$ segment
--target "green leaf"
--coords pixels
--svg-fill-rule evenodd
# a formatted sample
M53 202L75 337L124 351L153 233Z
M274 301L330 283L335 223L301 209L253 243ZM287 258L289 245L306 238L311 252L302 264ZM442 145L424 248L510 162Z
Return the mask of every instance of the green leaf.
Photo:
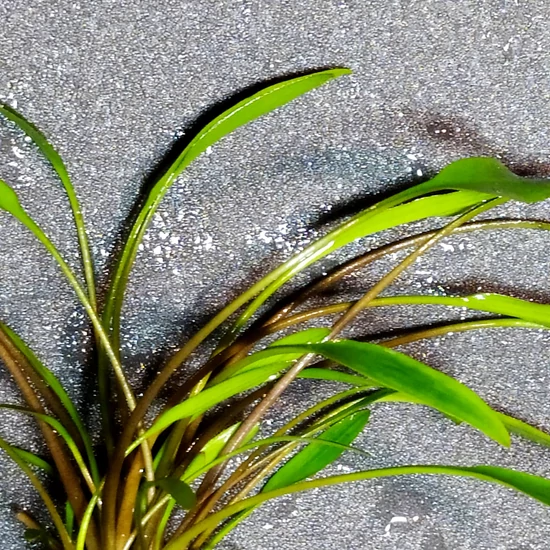
M548 447L550 447L550 435L530 424L522 421L504 413L496 412L503 424L508 429L509 433L513 433L535 443ZM419 400L415 399L408 395L401 392L394 392L389 394L381 394L375 397L374 401L406 402L411 403L422 404ZM459 419L451 417L454 422L460 423Z
M477 394L456 380L404 354L374 344L358 342L350 340L307 345L296 347L302 351L317 353L372 379L375 384L405 393L413 398L446 414L468 423L503 445L509 446L510 442L509 435L497 413L490 408Z
M208 385L212 386L232 377L236 373L242 373L268 365L274 364L273 357L277 357L281 364L281 369L287 366L300 357L302 352L289 352L283 356L276 348L282 346L316 343L322 342L330 333L330 329L324 328L312 328L294 333L277 340L265 349L254 353L238 361L224 370L210 381Z
M149 482L145 482L143 485L143 491L146 492L148 488L156 486L171 496L179 506L186 510L190 509L195 505L197 500L194 492L188 484L181 480L175 477L168 477Z
M27 476L42 499L50 515L60 537L64 550L72 550L73 546L72 542L67 532L63 521L58 512L52 499L38 478L31 469L23 458L19 454L16 449L2 438L0 438L0 447L19 467Z
M324 380L327 381L334 381L358 387L359 386L372 386L372 381L362 376L359 376L327 368L310 367L301 371L297 378Z
M30 465L38 468L50 475L54 475L55 471L51 464L34 453L14 446L13 445L12 449L23 461Z
M502 413L498 413L504 425L506 426L510 433L516 434L528 440L550 448L550 435L532 425L510 416Z
M237 320L231 334L235 334L254 314L263 303L283 285L309 266L337 250L363 237L407 223L435 216L442 217L452 216L492 197L490 195L469 191L458 191L447 194L418 198L404 204L387 205L387 199L359 213L288 260L257 283L246 294L252 298L257 294L256 298L251 302Z
M58 379L38 358L35 354L21 338L8 326L0 322L0 330L3 330L17 348L25 357L31 366L57 396L69 415L82 439L93 479L95 484L99 484L99 472L91 440L89 435L71 399Z
M16 405L0 404L0 409L4 409L16 411L33 417L47 424L53 428L65 442L78 465L83 477L90 488L95 488L95 484L84 460L74 440L61 422L51 416L41 413Z
M545 326L550 328L550 305L533 302L495 293L479 293L474 295L462 296L420 296L412 295L394 296L378 298L372 301L369 307L418 304L441 305L456 307L460 307L518 318Z
M352 73L348 68L334 69L319 71L282 81L267 87L237 103L215 118L199 131L174 162L162 175L154 185L129 235L123 251L107 297L104 318L105 326L114 330L116 343L118 336L118 321L127 279L137 252L137 248L153 215L167 191L184 169L196 158L209 147L234 130L318 87L335 78Z
M17 195L13 189L8 184L2 180L0 180L0 209L4 210L26 225L26 221L28 220L28 216L22 207L20 203Z
M289 460L268 480L262 490L264 492L287 486L312 476L319 472L340 457L343 451L332 447L308 445ZM371 412L367 409L351 415L326 429L317 439L334 442L346 445L350 445L362 431L368 422Z
M191 462L185 471L184 477L188 478L192 478L202 467L215 459L223 449L228 441L236 431L240 425L240 423L236 423L221 432L207 442Z
M489 466L462 467L431 465L413 465L371 470L300 482L293 485L253 496L228 506L193 526L182 535L173 539L165 546L164 550L175 550L185 547L185 544L194 539L203 532L214 528L227 518L277 497L323 487L358 481L403 475L420 474L437 474L476 478L480 480L497 483L518 491L545 504L550 506L550 480L539 476L499 467Z
M151 436L160 432L175 422L184 418L195 418L214 406L237 394L251 389L277 377L281 369L281 362L275 358L273 363L249 371L235 376L214 386L207 388L198 394L189 398L161 414L154 424L127 449L126 454L130 453L142 442Z
M90 300L95 307L95 287L93 269L93 265L90 252L83 218L79 202L65 165L61 157L42 132L33 124L29 121L20 113L8 105L4 104L0 104L0 113L8 119L16 124L37 146L44 156L50 163L59 177L69 200L77 232L84 270Z
M232 436L237 430L241 423L239 422L227 428L208 441L202 448L200 452L195 457L184 472L183 477L187 479L192 479L203 467L216 459ZM255 428L249 432L243 444L245 444L254 438L257 434L260 428L258 423Z
M523 202L532 203L550 198L550 179L529 178L518 176L513 173L497 159L486 157L472 157L458 160L445 167L433 178L427 182L413 188L424 194L440 190L455 189L471 190L508 198Z

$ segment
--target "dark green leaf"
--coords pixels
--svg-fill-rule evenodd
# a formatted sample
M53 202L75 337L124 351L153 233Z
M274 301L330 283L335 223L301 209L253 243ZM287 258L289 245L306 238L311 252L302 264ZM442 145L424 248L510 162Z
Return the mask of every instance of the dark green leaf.
M262 490L267 491L290 485L314 475L336 460L344 451L333 447L312 445L308 445L289 460L269 479ZM351 444L362 431L368 422L370 414L368 409L355 413L332 425L320 435L318 439L347 445Z
M150 482L146 482L144 485L144 490L146 490L152 486L156 486L171 496L181 508L188 510L191 509L196 503L196 496L194 492L188 484L175 477L168 477Z

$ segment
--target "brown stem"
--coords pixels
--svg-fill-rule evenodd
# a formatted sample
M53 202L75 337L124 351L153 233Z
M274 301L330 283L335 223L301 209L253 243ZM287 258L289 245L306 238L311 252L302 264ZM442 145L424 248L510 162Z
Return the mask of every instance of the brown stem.
M82 489L80 477L75 470L60 438L46 423L38 421L39 426L54 461L69 501L75 513L75 518L80 522L87 505L87 500ZM12 341L0 330L0 358L10 373L20 390L25 401L31 410L38 413L47 414L46 410L30 384L25 372L32 370L25 357L14 347ZM100 550L97 528L94 522L91 522L86 541L90 550Z

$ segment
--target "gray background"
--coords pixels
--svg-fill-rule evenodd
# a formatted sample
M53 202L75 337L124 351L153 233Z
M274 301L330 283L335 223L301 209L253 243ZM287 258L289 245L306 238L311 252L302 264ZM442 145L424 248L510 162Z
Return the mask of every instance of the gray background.
M544 1L262 1L76 0L6 0L0 6L0 99L18 107L50 137L65 159L83 205L99 273L102 269L145 178L174 142L204 110L245 87L270 78L318 67L344 65L355 72L236 132L199 159L173 187L149 230L132 279L125 311L125 356L137 381L141 363L159 359L237 291L316 236L324 216L356 207L357 200L424 177L454 159L473 154L501 156L513 169L547 176L550 83L548 8ZM548 548L550 517L546 508L510 491L471 480L417 477L370 482L286 498L267 506L231 535L225 549L535 550ZM82 380L90 331L81 311L52 261L10 217L0 214L0 317L20 332L67 383L76 399L90 398L90 379ZM493 404L549 429L549 337L542 333L508 329L458 335L406 348L409 352L468 383ZM523 230L449 239L400 278L391 292L419 292L496 290L543 301L549 300L547 235ZM347 456L332 471L411 462L498 463L550 476L549 451L515 440L512 449L502 449L466 427L457 427L423 408L395 404L377 408L359 445L373 454L369 459ZM74 235L63 194L50 169L16 131L3 122L0 128L0 176L16 188L26 209L40 222L73 265L78 266ZM20 529L9 511L13 502L32 506L36 499L16 468L0 458L0 517L3 549L24 549ZM363 316L360 333L440 319L444 312L434 307L412 313L399 308ZM4 413L0 435L34 449L40 449L34 429L17 417ZM313 387L301 383L272 414L275 420L312 398ZM549 203L533 206L509 205L503 214L549 218ZM350 292L367 287L389 264L353 279ZM0 401L15 401L17 393L3 374ZM346 251L347 256L381 240L373 237ZM388 524L399 515L407 523Z

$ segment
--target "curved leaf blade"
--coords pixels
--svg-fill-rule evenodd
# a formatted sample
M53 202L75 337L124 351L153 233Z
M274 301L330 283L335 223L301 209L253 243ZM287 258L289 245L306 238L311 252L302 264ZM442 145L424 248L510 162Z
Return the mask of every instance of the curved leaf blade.
M345 68L335 68L311 73L282 81L267 87L239 102L214 119L202 129L186 148L177 161L174 172L178 173L209 147L234 130L288 103L312 90L321 86L329 81L344 75L351 74L352 70Z
M550 507L550 479L522 472L499 467L491 466L460 467L439 465L412 465L370 470L300 482L293 485L253 496L228 506L192 527L187 532L168 543L164 550L177 550L205 531L213 529L224 520L242 511L247 510L274 498L318 488L346 483L401 475L424 474L433 474L469 477L502 485L520 492Z
M293 346L307 353L317 353L370 378L375 384L407 394L416 400L473 426L504 446L509 446L510 440L508 433L497 413L492 409L473 391L453 378L431 367L404 354L378 345L350 340L339 340L341 341L299 346Z
M262 492L273 490L296 483L316 474L339 458L344 451L333 447L309 445L296 454L278 470L267 482L263 487ZM332 425L318 436L318 440L330 441L349 446L363 430L369 421L370 411L366 409L355 413Z
M162 431L173 423L188 417L193 418L202 414L212 407L240 393L251 389L277 377L283 367L276 358L273 363L236 375L229 379L206 389L196 395L189 398L161 414L151 427L143 434L133 442L126 452L127 455L148 438Z
M72 401L59 380L42 362L29 347L24 340L17 335L10 327L0 322L0 329L6 333L20 352L25 356L31 366L35 371L48 385L57 396L69 415L82 439L90 467L91 474L95 484L99 483L100 476L90 436L81 419Z
M529 203L541 201L550 197L550 180L546 179L521 177L510 171L505 165L495 158L487 157L474 157L457 160L445 167L432 179L418 187L423 193L446 189L454 189L473 190Z

